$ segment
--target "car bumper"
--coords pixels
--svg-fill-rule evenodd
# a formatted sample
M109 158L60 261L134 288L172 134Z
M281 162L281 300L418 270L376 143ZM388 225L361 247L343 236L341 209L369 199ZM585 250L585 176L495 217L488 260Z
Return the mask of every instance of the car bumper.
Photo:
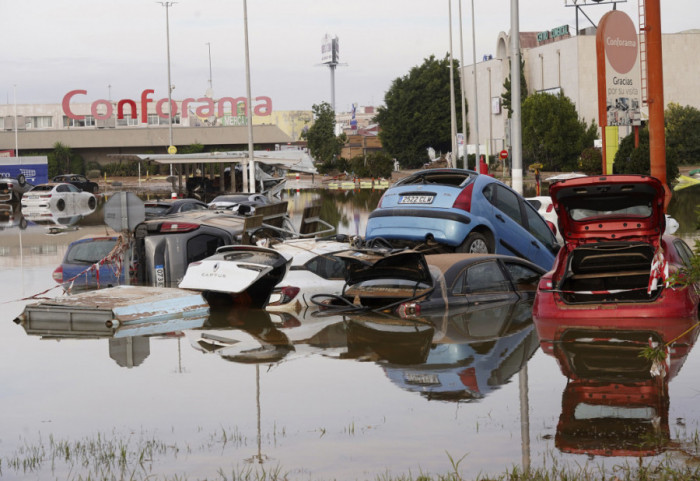
M665 288L659 297L652 302L581 304L568 304L562 301L560 294L549 292L538 292L533 307L533 318L541 341L553 342L561 338L562 334L569 329L646 330L661 333L665 343L683 336L697 336L695 332L685 333L697 320L698 314L698 297L690 288L680 289ZM684 342L682 338L675 342Z
M429 239L452 246L457 246L461 244L473 227L472 219L468 215L451 211L428 211L417 209L388 209L384 210L375 210L369 217L367 225L365 238L369 240L379 237L389 239L417 241L421 242Z

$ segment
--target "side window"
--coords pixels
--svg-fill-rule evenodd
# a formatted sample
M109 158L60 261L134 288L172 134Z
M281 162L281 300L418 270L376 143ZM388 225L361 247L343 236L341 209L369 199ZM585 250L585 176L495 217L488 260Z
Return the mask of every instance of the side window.
M341 280L345 279L345 266L343 261L337 257L331 254L320 255L312 259L305 264L305 268L311 272L325 279L332 280Z
M534 208L527 203L525 203L525 209L529 232L538 240L546 246L551 246L555 241L552 231L542 217L538 214Z
M493 204L495 203L494 194L494 190L495 184L488 184L482 191L482 193L484 197L489 203Z
M541 276L538 272L524 265L518 263L505 261L506 268L510 275L517 290L526 291L536 291L537 289L538 283Z
M466 287L465 292L470 293L501 292L512 291L511 287L503 272L496 261L490 261L477 264L468 268L466 272Z
M68 185L58 185L56 189L57 192L68 192L70 191L67 186Z
M207 234L196 236L187 242L187 264L200 260L201 260L214 254L217 248L225 244L223 240L219 237Z
M685 266L690 267L693 255L692 251L688 245L681 239L677 239L674 241L674 245Z
M496 201L495 206L518 224L523 225L519 200L516 194L500 185L496 185Z

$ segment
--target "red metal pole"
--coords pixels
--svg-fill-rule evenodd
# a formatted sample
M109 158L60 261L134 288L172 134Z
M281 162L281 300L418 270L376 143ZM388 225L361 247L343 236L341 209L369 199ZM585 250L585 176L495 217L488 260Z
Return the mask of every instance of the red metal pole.
M663 184L666 191L665 206L670 202L671 192L667 184L664 118L663 75L662 54L662 44L660 10L660 0L646 0L645 4L646 26L646 33L648 49L648 59L647 63L648 83L649 130L650 156L651 164L650 168L651 176L658 178Z

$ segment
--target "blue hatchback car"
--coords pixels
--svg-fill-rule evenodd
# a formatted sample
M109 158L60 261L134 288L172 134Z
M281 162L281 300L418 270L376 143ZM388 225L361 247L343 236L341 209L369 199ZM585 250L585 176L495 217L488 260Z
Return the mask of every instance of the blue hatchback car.
M428 169L419 171L400 180L387 190L381 199L377 208L370 214L366 229L365 240L370 241L380 238L395 246L438 243L445 251L472 253L495 253L525 258L547 270L551 268L559 247L552 229L534 208L520 195L506 185L492 177L461 169Z
M134 262L130 257L131 251L120 236L100 236L98 237L86 237L70 243L64 256L62 264L54 270L53 277L56 282L63 285L67 289L80 290L110 287L121 285L131 284L135 273Z

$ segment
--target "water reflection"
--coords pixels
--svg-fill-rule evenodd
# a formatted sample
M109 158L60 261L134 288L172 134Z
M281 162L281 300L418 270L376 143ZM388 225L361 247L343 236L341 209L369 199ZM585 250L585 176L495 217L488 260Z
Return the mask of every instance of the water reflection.
M539 346L531 315L532 299L526 299L453 309L446 315L441 313L409 320L383 314L335 315L308 309L296 315L285 313L271 313L255 309L215 310L210 313L209 329L188 331L187 335L193 348L203 353L215 353L224 360L240 363L274 363L311 355L319 355L341 359L373 362L382 368L391 382L402 389L419 393L426 398L456 401L480 399L504 384L525 366Z
M131 368L140 366L150 354L150 338L154 336L176 338L183 336L182 330L194 328L203 326L208 318L188 319L168 319L149 323L144 325L112 327L89 316L82 316L78 315L67 318L57 313L54 318L49 311L43 316L25 316L15 319L15 323L20 324L28 335L35 336L47 341L78 340L91 340L108 339L108 355L121 367ZM133 335L137 330L140 335Z
M562 410L557 427L555 444L562 452L605 456L653 456L668 449L671 444L668 420L669 412L669 381L678 374L697 338L697 329L692 329L692 322L683 319L673 330L686 333L675 339L670 339L667 332L644 329L635 330L581 329L570 329L561 333L552 345L547 344L545 351L555 358L568 381L562 396ZM649 346L658 346L663 350L668 343L666 362L657 365L640 353Z

